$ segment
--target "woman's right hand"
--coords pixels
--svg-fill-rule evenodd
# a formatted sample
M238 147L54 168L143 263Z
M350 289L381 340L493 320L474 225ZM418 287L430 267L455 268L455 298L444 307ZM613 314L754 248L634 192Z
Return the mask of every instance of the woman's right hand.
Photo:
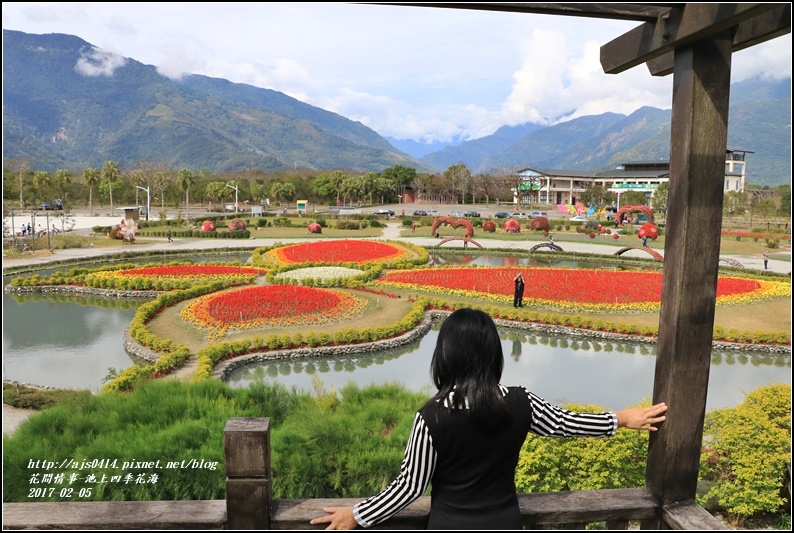
M649 407L637 407L617 412L618 422L618 427L624 427L630 429L656 431L658 428L652 425L663 421L667 418L663 415L668 409L665 403L660 403Z

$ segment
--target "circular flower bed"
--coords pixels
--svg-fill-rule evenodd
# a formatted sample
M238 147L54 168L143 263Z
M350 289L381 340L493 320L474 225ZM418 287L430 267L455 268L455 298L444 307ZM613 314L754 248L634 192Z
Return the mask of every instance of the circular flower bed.
M367 300L339 290L287 285L269 285L235 289L202 297L185 307L180 313L181 317L200 329L207 329L211 331L211 338L217 342L229 328L247 329L254 327L262 327L311 326L350 319L360 315L367 304Z
M362 270L354 269L344 267L326 266L321 267L315 267L296 269L280 273L274 276L275 279L295 279L299 280L308 279L337 280L360 275L366 273Z
M263 258L267 261L282 264L299 264L308 262L319 263L350 263L363 264L381 261L392 261L412 258L414 255L412 251L397 245L377 241L355 240L343 240L307 242L275 248L265 253Z

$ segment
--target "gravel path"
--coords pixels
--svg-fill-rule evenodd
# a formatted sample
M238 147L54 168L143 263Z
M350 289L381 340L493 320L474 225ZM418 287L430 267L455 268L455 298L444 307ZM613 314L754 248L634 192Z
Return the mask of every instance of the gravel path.
M4 403L3 406L2 417L3 435L11 435L17 428L21 424L38 411L17 408Z

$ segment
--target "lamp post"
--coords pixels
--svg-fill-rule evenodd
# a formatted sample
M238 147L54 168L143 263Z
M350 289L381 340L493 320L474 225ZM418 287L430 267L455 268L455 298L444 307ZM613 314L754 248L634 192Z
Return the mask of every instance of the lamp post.
M139 186L136 185L136 189L137 188L146 192L147 194L147 202L146 217L146 221L149 221L150 203L150 187L146 187L146 188Z
M235 212L237 215L238 207L238 195L239 189L238 191L238 186L234 185L231 185L227 183L224 185L235 190Z

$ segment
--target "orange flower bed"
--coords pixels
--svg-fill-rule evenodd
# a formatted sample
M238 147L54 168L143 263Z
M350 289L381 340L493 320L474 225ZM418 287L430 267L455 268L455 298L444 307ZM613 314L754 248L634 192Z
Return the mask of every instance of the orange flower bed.
M188 306L182 311L181 316L198 327L203 328L248 328L258 326L278 326L313 325L349 319L360 314L368 303L365 299L337 290L285 285L270 285L242 288L205 296Z
M362 240L337 240L335 241L324 241L308 242L276 248L269 251L264 255L265 260L283 264L299 264L307 262L320 263L353 263L360 264L378 261L391 261L410 258L414 256L410 250L394 245L382 242Z

